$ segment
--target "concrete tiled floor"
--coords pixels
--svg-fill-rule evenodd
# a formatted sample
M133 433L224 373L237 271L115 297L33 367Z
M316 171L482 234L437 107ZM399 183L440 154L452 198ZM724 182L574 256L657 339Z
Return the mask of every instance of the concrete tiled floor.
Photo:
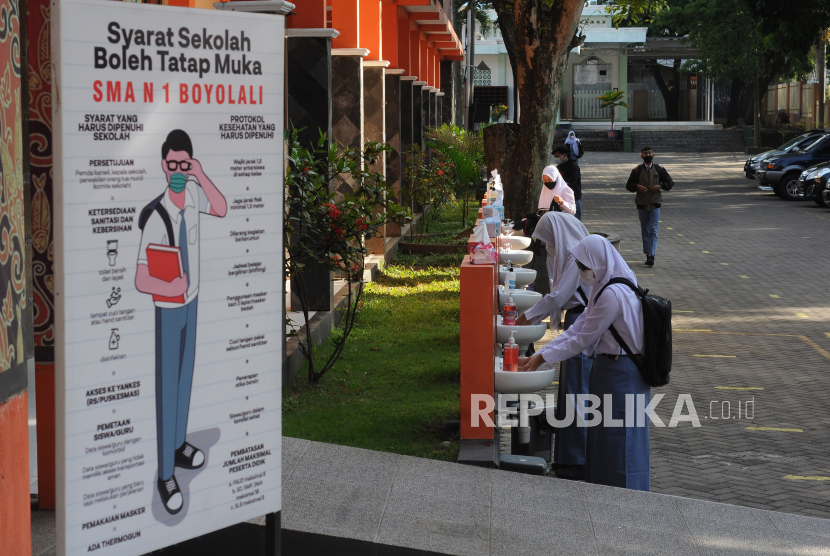
M670 385L651 392L666 394L656 412L668 423L679 394L690 393L702 425L699 429L683 422L676 428L651 428L652 492L830 518L830 416L825 393L830 387L830 256L830 212L809 201L788 203L756 188L754 182L744 178L742 154L660 154L658 144L656 161L666 167L677 185L664 196L655 268L644 267L636 207L623 185L639 157L629 153L587 153L581 161L583 180L583 221L590 230L614 232L623 235L622 253L643 286L673 301L674 344L673 370ZM750 426L803 431L751 430ZM820 478L825 480L792 479L787 476ZM550 331L543 342L556 336Z
M286 438L283 462L284 499L282 522L284 529L366 540L415 549L470 556L560 554L602 556L619 555L690 556L736 554L741 556L824 554L830 549L830 521L663 495L506 472ZM329 487L322 492L309 487L323 479ZM338 461L337 467L323 469L315 462ZM338 467L348 472L330 475ZM362 486L357 490L350 488L354 483Z

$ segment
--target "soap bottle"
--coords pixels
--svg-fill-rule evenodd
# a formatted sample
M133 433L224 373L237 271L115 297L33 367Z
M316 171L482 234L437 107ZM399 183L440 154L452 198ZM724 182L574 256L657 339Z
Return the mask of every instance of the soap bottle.
M507 264L508 266L504 284L505 293L506 292L511 294L515 291L516 287L515 275L512 262L508 259Z
M508 343L503 344L503 370L506 372L517 372L518 370L519 347L516 343L513 336L514 332L511 333Z
M517 308L512 296L512 291L508 290L504 293L508 293L508 298L503 307L503 320L502 324L508 326L516 326Z

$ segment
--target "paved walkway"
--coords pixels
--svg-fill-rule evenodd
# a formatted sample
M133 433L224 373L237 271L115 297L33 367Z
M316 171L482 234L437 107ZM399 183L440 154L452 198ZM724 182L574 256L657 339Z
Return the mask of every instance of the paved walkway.
M652 491L661 493L826 518L830 517L830 407L827 403L830 379L830 211L809 202L784 202L770 193L761 192L741 173L745 157L739 154L663 155L656 144L656 161L667 169L677 184L664 198L655 268L644 267L637 210L624 186L631 169L640 161L636 153L588 153L581 161L584 188L583 221L590 230L615 232L623 235L622 251L642 286L673 300L674 356L671 384L651 392L666 394L656 412L668 422L679 394L690 393L702 423L699 429L682 422L677 428L651 428Z
M679 556L730 555L753 556L787 555L809 556L830 555L830 521L609 487L546 478L287 438L283 441L283 544L303 534L375 543L373 554L402 554L401 547L433 553L478 556L509 556L550 554L580 556ZM311 538L288 554L369 554L369 546L363 545L361 551L310 550ZM333 467L320 462L338 462Z

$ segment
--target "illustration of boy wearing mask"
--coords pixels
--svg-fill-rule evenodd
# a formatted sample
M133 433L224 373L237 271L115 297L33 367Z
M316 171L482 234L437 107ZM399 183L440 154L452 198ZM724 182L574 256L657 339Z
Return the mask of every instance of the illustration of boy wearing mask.
M187 426L195 357L199 277L199 259L200 213L224 218L227 212L227 204L224 197L204 172L199 161L193 158L193 149L190 137L182 129L169 132L161 150L161 166L168 183L164 192L142 210L139 221L142 232L135 283L137 290L154 296L156 336L156 371L155 375L158 464L158 490L165 509L172 515L182 510L184 500L174 473L175 468L198 469L205 464L205 453L186 441ZM182 274L174 266L175 277L168 281L151 274L151 264L159 264L148 253L148 246L153 253L166 248L168 258L174 247L180 249Z

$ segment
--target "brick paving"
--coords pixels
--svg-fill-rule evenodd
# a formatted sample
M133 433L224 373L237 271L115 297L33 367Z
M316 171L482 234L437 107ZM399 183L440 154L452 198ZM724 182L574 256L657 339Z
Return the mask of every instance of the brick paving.
M660 145L652 145L659 152L655 161L667 168L677 185L664 196L655 268L644 267L636 207L623 185L639 158L633 153L587 153L581 161L583 177L583 221L590 230L620 233L623 237L622 252L644 287L673 300L674 358L671 384L651 392L666 394L656 412L668 423L679 394L691 394L702 425L699 429L682 422L675 428L651 428L652 491L661 493L830 519L830 353L830 212L811 202L786 202L759 190L742 174L743 154L659 154ZM745 402L754 400L754 408L747 419ZM747 427L791 430L751 430Z

